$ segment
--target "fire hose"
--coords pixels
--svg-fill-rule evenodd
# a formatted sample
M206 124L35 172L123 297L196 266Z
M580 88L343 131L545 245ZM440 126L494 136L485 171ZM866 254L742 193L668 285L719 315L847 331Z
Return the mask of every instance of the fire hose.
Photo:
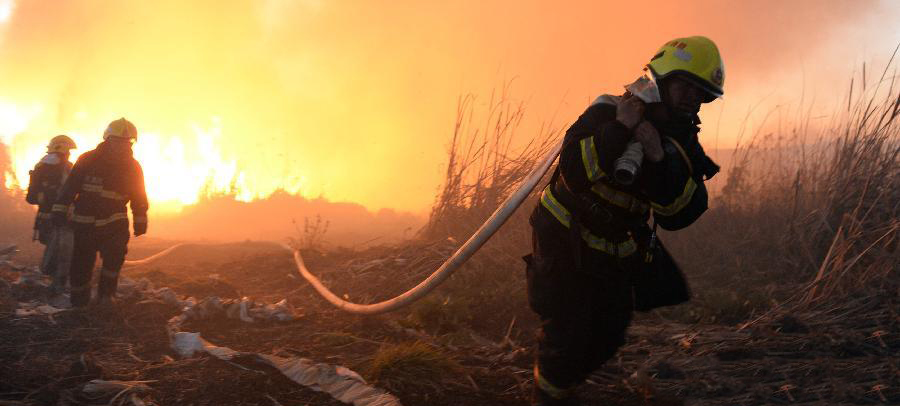
M297 271L303 278L307 280L320 295L337 308L351 313L362 314L379 314L396 310L412 303L426 295L436 288L469 259L490 239L518 208L544 176L560 153L563 143L559 142L527 176L523 182L492 214L471 237L434 271L431 275L414 287L393 298L373 304L360 304L347 301L332 292L306 267L299 249L280 242L275 243L288 251L292 252ZM179 247L198 244L185 243L175 245L147 258L139 260L126 260L124 266L137 266L149 263L167 255Z

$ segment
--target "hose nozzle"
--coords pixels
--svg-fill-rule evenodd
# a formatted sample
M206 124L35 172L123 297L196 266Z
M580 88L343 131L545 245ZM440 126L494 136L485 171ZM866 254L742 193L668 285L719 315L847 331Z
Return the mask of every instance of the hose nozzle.
M636 141L632 141L626 148L621 157L614 162L614 177L617 183L624 185L629 185L633 183L640 171L644 153L642 145Z

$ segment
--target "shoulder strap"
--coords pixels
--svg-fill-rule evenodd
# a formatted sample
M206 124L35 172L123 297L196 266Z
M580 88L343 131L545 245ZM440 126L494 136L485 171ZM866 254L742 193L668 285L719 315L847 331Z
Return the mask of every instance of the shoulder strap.
M673 137L669 136L664 137L671 142L676 149L677 149L684 160L688 168L689 174L691 176L693 176L693 165L690 159L687 154L683 148Z

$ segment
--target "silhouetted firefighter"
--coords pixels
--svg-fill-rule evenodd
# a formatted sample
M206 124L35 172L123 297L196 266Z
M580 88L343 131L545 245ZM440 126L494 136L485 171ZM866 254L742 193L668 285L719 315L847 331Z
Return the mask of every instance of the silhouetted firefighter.
M113 303L117 287L119 273L124 262L130 234L126 206L130 201L133 218L134 236L146 234L148 204L141 165L133 158L132 146L137 139L137 128L123 117L110 123L103 135L104 141L93 150L85 153L78 159L63 187L59 199L53 206L53 219L56 224L70 223L74 231L74 247L71 270L71 301L73 306L79 307L89 304L91 297L91 276L97 253L101 255L102 260L97 299L99 303ZM71 218L67 219L68 207L73 204L74 208Z
M622 347L633 310L645 311L687 301L690 295L684 276L656 236L656 226L675 231L694 223L707 208L707 192L703 183L720 169L706 155L698 140L700 106L721 96L724 77L723 64L715 44L703 36L675 39L662 46L646 67L647 74L630 85L623 96L601 95L567 131L558 167L530 219L533 229L533 253L526 256L529 303L542 320L534 372L535 382L532 405L578 405L574 389Z
M47 147L47 153L36 165L30 173L29 185L25 200L30 204L39 205L34 227L34 239L46 246L40 266L42 272L52 276L51 292L55 294L63 294L67 281L69 271L72 248L72 230L66 226L57 227L53 224L51 212L53 204L56 200L62 186L72 168L72 164L69 160L70 150L78 148L75 143L69 136L59 135L52 138Z

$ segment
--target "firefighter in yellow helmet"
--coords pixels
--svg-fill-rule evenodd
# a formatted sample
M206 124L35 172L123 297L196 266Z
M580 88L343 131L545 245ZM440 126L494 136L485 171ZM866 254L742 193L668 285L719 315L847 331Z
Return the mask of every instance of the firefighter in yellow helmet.
M689 290L682 274L655 234L657 225L667 230L679 230L694 222L707 208L707 192L703 183L719 170L707 156L697 138L700 122L697 116L701 105L722 96L724 80L723 62L715 44L706 37L677 38L663 45L647 64L644 76L627 86L624 95L601 95L567 131L558 166L530 219L533 230L533 252L525 257L530 307L542 318L534 374L533 405L578 405L574 390L589 374L611 358L622 344L634 310L645 311L689 300ZM635 160L633 177L618 177L619 164L633 145L641 154Z
M34 239L45 245L44 255L40 266L42 272L52 276L51 291L55 294L61 294L65 288L69 270L69 266L72 247L72 233L69 227L55 227L51 220L51 208L72 167L70 160L70 150L78 148L75 143L69 136L59 135L52 138L47 147L47 153L35 166L31 172L26 198L27 202L38 206L34 229Z
M114 301L119 273L124 262L130 235L126 204L130 204L135 237L146 234L148 204L141 165L133 158L132 146L137 139L137 128L124 117L111 122L103 134L103 141L93 150L85 153L79 157L63 187L59 198L53 206L53 219L56 224L70 223L74 231L74 247L71 270L71 301L73 306L80 307L89 304L91 297L91 274L98 251L102 259L97 302L109 303ZM71 217L67 216L70 205L74 206Z

